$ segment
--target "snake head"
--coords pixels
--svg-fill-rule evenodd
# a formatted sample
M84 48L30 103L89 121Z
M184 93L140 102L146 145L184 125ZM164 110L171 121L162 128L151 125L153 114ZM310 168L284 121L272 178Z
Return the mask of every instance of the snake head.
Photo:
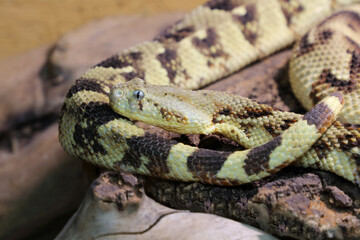
M118 84L111 89L110 96L110 105L114 111L122 115L130 117L126 115L138 114L138 112L143 110L143 99L145 95L146 91L146 82L138 78L136 78L128 82Z
M139 121L171 131L181 133L193 133L195 129L200 129L210 124L211 118L206 114L195 107L192 102L193 101L195 92L178 88L179 87L152 85L138 78L136 78L128 82L119 84L112 88L110 94L110 106L115 112L132 120Z

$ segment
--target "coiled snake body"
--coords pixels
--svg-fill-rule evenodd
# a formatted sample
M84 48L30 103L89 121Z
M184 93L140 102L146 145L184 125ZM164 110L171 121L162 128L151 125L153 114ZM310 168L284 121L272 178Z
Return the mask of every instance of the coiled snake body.
M317 0L307 1L294 0L238 1L213 0L196 9L152 41L140 44L112 57L93 67L77 80L68 92L61 112L59 128L59 138L64 149L72 155L107 168L185 181L199 181L220 185L239 184L256 180L268 175L295 161L297 165L330 171L360 185L360 123L358 119L360 98L359 82L360 68L360 48L358 44L360 25L360 7L356 6L342 10L318 24L316 28L305 34L307 29L322 18L328 16L336 5L334 1ZM295 46L291 62L290 77L294 93L306 108L310 108L321 99L326 98L303 117L298 114L279 111L244 98L219 92L201 91L195 92L169 87L158 87L150 85L173 85L188 89L196 89L227 75L290 44L300 35L304 35ZM206 133L215 132L220 133L251 149L240 152L222 152L192 147L153 135L136 126L131 120L147 121L149 116L158 118L157 123L164 128L184 133L193 133L193 129ZM338 120L332 123L342 102L342 95L337 92L343 92L345 104Z

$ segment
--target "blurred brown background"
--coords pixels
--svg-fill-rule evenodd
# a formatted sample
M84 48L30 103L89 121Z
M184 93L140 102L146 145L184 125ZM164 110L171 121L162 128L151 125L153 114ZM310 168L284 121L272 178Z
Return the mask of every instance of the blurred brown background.
M112 16L120 14L153 15L173 11L187 11L206 1L203 0L185 0L181 1L173 0L104 0L102 1L94 0L0 0L0 59L2 59L54 41L63 34L82 25L87 22L108 16Z
M81 161L73 159L62 150L58 141L57 116L65 95L71 84L77 76L96 63L120 50L145 40L151 39L166 26L177 20L182 16L181 12L186 12L200 4L205 0L180 1L172 0L102 0L0 0L0 177L0 239L53 239L59 232L80 204L87 188Z

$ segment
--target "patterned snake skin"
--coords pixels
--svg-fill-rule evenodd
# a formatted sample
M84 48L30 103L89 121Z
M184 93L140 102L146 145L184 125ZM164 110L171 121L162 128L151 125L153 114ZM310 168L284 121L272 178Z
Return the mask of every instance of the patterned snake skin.
M317 168L333 172L360 186L360 140L359 103L360 51L357 33L360 27L360 7L354 5L327 18L306 34L307 29L329 15L338 5L334 1L316 0L301 0L237 1L213 0L199 7L151 41L140 44L110 58L93 67L77 80L68 92L61 112L59 128L59 139L65 150L76 157L107 168L185 181L201 181L206 183L226 185L239 184L263 178L293 162L300 166ZM156 85L172 85L188 89L196 89L234 72L250 63L289 45L300 35L304 35L295 46L291 64L290 75L293 91L305 107L309 109L326 96L333 94L319 103L305 116L276 110L268 106L237 96L207 91L188 91L171 87L163 87L155 92L156 98L148 99ZM212 129L201 133L218 132L238 142L249 150L233 152L222 152L192 147L153 135L136 126L131 120L148 121L139 117L150 105L158 111L158 123L167 130L179 123L185 124L186 128L175 127L181 133L193 133L188 123L200 122L194 129ZM126 102L132 106L122 113L119 95L127 95ZM345 104L338 121L332 122L342 101L344 94ZM175 109L174 105L182 105L190 114ZM195 107L195 101L201 108L187 108L188 104ZM180 100L179 104L173 103L173 99ZM128 115L133 111L137 113Z

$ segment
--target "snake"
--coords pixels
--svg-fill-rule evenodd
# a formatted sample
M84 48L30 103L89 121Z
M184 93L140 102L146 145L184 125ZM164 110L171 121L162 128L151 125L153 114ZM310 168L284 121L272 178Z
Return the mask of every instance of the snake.
M359 44L360 16L360 5L344 6L350 1L310 0L211 0L189 13L181 20L170 26L153 39L120 52L92 67L74 82L66 96L59 116L59 140L62 146L70 155L104 168L180 181L198 181L209 184L226 185L236 185L259 180L291 164L302 167L310 167L332 172L360 186L360 122L358 118L360 111L360 48ZM240 96L208 90L197 90L279 50L289 46L295 42L289 65L289 76L292 90L301 103L309 112L304 115L282 111ZM197 133L202 134L219 133L247 148L242 151L218 151L191 146L150 133L135 124L137 120L159 126L167 130L187 134Z

